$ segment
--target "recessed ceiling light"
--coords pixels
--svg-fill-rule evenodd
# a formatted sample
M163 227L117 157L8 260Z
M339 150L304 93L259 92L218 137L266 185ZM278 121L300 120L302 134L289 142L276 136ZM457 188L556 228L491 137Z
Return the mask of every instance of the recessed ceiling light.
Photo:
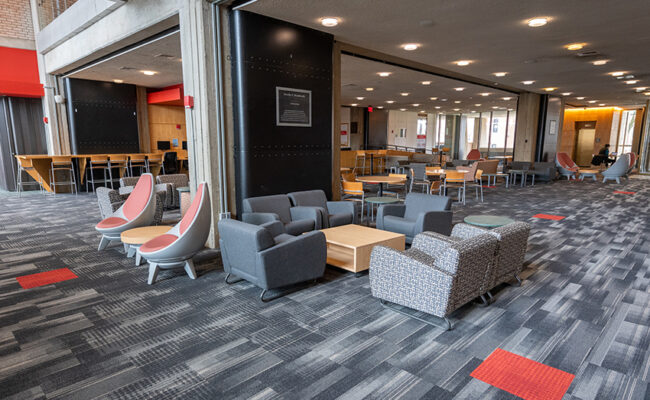
M385 101L387 102L385 103L392 104L396 101L391 100L387 100L389 101Z
M437 97L430 97L430 100L434 101L438 99Z
M421 104L418 103L414 103L416 104L412 104L412 106L417 107Z
M563 92L562 95L565 96L569 96L573 93L571 92Z
M352 102L351 106L355 107L359 105L357 103L353 103Z
M338 25L339 23L339 18L335 17L324 17L320 19L321 24L326 27L333 27Z
M521 83L525 85L530 85L536 82L533 80L528 80L526 81L522 81Z
M461 60L454 62L459 66L466 66L470 64L472 62L469 60Z
M409 44L403 44L402 47L404 50L411 51L416 50L419 46L419 44L411 43L407 43Z
M475 107L480 107L481 105L482 104L478 103L473 105L477 106Z
M407 96L410 94L407 92L403 92L399 94L402 96Z
M586 98L584 97L576 97L576 99L580 100L584 100Z
M119 84L123 83L123 80L119 79L113 79L113 82Z
M382 106L377 106L376 108L381 109L385 108Z
M391 75L391 72L378 72L377 74L381 77L387 77Z
M590 103L592 104L597 102L597 100L591 100L587 102Z
M556 87L546 87L548 88L544 88L543 90L548 92L553 91L557 89Z
M458 87L453 89L456 91L462 91L466 89L463 87Z
M357 100L362 100L365 98L363 97L356 97Z
M435 106L435 109L439 109L442 107L439 106ZM648 93L650 93L649 91Z
M460 109L458 108L454 108L453 111L460 111Z
M157 72L155 71L145 70L140 71L145 75L150 76L152 76L156 74Z
M650 92L645 92L644 95L649 96L650 96Z
M597 60L592 62L592 64L596 66L601 66L606 64L610 61L608 60Z
M610 72L609 74L616 77L617 76L623 76L625 73L625 71L617 71L613 72Z
M549 19L545 17L534 17L536 18L529 19L527 22L528 26L533 27L539 27L543 26L547 24Z
M629 80L625 81L625 83L629 85L638 83L638 80Z
M496 72L492 74L495 76L498 77L503 77L507 75L507 72Z
M426 111L425 110L421 110L420 113L426 113Z
M600 103L599 106L602 106L600 107L607 105L604 103Z
M454 100L454 103L459 104L462 102L460 100L456 100L455 102Z
M490 93L488 92L483 92L485 93L480 93L478 94L484 97L486 97L490 95Z
M646 90L647 89L649 88L645 87L638 87L634 89L636 90L634 91L638 92L642 92Z
M475 110L471 110L470 113L475 113L476 111Z
M445 98L441 99L439 100L445 102L448 100Z
M421 81L420 83L423 85L430 85L431 83L431 81Z
M574 43L563 46L565 47L565 48L571 51L581 50L586 44L587 43Z
M497 106L493 106L492 109L497 109L500 107Z
M404 108L400 108L400 111L406 111L406 109Z
M503 97L502 99L506 101L508 101L512 99L512 97Z
M369 92L374 90L374 88L370 87L365 88L366 91L370 91Z

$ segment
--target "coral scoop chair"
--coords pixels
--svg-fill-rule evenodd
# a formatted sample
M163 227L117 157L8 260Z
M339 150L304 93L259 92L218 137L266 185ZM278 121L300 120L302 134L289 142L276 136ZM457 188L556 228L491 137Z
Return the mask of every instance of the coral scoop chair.
M198 187L195 197L182 220L167 233L157 237L145 243L138 249L138 253L149 262L149 273L148 284L153 284L160 269L166 269L183 266L185 270L191 279L197 279L192 258L199 251L204 248L210 231L211 221L211 211L209 191L206 182L201 182Z
M556 164L558 167L562 176L566 176L570 180L571 178L576 179L576 173L578 172L579 168L567 153L563 152L557 152L556 155Z
M148 173L142 175L139 179L134 189L121 207L110 216L97 224L95 228L102 236L98 249L101 250L105 249L111 241L120 241L120 237L121 233L127 230L139 227L151 225L153 223L156 209L156 200L154 188L154 180L153 175Z
M480 160L482 156L481 155L480 151L477 149L472 149L468 154L466 158L468 160Z

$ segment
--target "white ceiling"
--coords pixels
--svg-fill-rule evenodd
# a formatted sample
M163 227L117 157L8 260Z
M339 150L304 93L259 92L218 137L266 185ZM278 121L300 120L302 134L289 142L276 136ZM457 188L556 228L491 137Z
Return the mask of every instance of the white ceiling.
M634 91L635 87L650 86L650 3L646 0L613 1L609 0L412 0L259 0L246 6L246 10L331 33L340 41L524 90L542 93L544 87L558 87L553 93L572 92L567 98L568 104L591 106L590 100L609 105L636 105L645 103L650 97ZM569 51L563 46L577 42L588 43L583 50L596 51L599 57L578 57L576 51ZM627 71L639 80L638 84L628 85L608 75L611 71ZM526 20L539 16L551 17L551 21L546 26L535 28L527 27ZM332 28L324 28L318 21L323 16L339 17L342 23ZM405 51L400 46L405 43L417 43L422 46L414 51ZM589 62L600 58L612 60L604 66L594 66ZM473 60L469 66L461 67L453 63L458 60ZM495 78L492 73L509 72L505 78ZM525 80L536 80L530 87L520 83ZM582 102L577 96L586 97Z
M507 92L420 72L393 66L348 55L343 55L341 59L341 100L343 105L359 104L357 106L379 106L385 109L400 109L404 108L411 111L462 113L512 109L516 109L517 95ZM377 72L392 72L389 77L380 77ZM430 81L430 85L422 85L423 81ZM461 91L454 90L455 88L465 88ZM410 93L404 97L399 93ZM386 102L390 100L396 102L391 104ZM361 101L356 97L365 97ZM489 94L481 97L480 93ZM366 92L366 88L374 89ZM504 96L510 100L503 100ZM436 100L430 99L437 96Z
M122 79L123 83L152 88L160 88L182 83L182 64L179 32L176 32L125 53L101 62L69 76L75 78L111 82L115 79ZM142 70L155 71L156 75L150 76L142 74Z

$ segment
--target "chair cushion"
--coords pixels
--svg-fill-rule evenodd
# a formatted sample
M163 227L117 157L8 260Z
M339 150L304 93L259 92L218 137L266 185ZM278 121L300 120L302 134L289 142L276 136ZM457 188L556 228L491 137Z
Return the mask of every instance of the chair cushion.
M354 223L353 222L353 215L351 214L345 213L342 213L338 214L332 214L328 216L329 222L329 227L333 227L345 225Z
M180 223L179 229L181 236L190 227L196 215L199 211L199 207L201 206L204 188L205 184L200 184L197 189L195 196L190 206L183 217Z
M400 233L404 234L408 236L413 236L414 229L415 225L415 221L413 221L403 218L395 216L385 216L383 220L384 225L384 229L391 232Z
M290 222L285 225L285 229L287 234L295 236L299 235L303 233L308 232L313 230L315 226L315 221L307 219L302 220L298 220Z
M113 228L121 226L127 223L128 221L122 218L118 217L110 217L103 220L97 224L97 228L104 229Z
M153 178L151 174L143 174L138 180L137 184L124 204L122 210L125 217L130 221L136 218L145 208L151 199L153 186L152 184Z
M442 211L451 209L451 199L445 196L431 195L419 193L409 193L407 196L405 201L406 209L404 216L407 219L415 221L418 217L420 213L430 211Z
M177 240L178 238L177 236L170 234L163 234L152 239L145 243L140 247L140 251L148 253L160 250L168 246Z
M276 245L287 241L292 239L296 237L288 234L281 234L279 235L278 235L273 238L274 242Z

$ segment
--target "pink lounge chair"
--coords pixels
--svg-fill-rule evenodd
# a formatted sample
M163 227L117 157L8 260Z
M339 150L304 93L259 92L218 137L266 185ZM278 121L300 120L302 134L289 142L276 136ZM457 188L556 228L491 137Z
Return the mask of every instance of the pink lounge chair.
M149 262L149 271L148 284L153 284L160 269L166 269L183 266L185 270L191 279L196 279L197 275L194 268L192 257L204 247L210 231L211 221L211 209L208 185L204 182L199 185L194 199L182 220L167 233L157 237L143 244L138 250L138 254Z
M110 216L97 224L95 228L102 236L98 249L101 250L105 249L111 241L120 241L120 237L121 233L127 230L139 227L151 225L154 220L156 208L156 199L154 189L154 179L152 174L146 173L140 177L134 189L122 206Z
M467 155L466 159L469 160L480 160L481 158L481 154L479 150L477 149L472 149Z
M579 169L579 168L567 153L563 152L557 152L556 155L556 163L562 176L566 176L569 181L571 178L576 179L576 175Z
M630 161L629 163L629 167L626 173L626 177L632 173L636 165L637 159L637 154L633 152L627 153L628 156Z

